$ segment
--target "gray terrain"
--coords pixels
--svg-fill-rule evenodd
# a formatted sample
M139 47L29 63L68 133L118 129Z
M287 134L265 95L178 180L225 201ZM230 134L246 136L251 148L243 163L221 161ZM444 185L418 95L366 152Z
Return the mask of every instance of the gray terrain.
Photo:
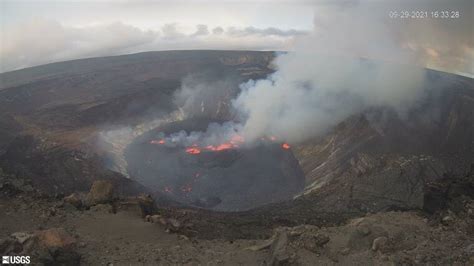
M204 130L211 121L221 122L236 119L229 107L230 101L239 91L238 85L250 79L261 79L272 73L273 52L233 51L170 51L77 60L50 64L0 74L0 242L0 253L30 255L34 264L59 265L69 264L100 265L383 265L473 265L474 261L474 85L473 79L427 69L424 97L402 117L392 109L381 107L368 109L345 120L324 134L282 151L278 142L252 149L200 154L196 158L176 149L167 149L149 143L162 132ZM224 84L221 92L213 92L214 100L182 110L174 99L176 91L189 76L210 84ZM190 190L186 186L198 170L201 180ZM187 188L175 194L177 188Z

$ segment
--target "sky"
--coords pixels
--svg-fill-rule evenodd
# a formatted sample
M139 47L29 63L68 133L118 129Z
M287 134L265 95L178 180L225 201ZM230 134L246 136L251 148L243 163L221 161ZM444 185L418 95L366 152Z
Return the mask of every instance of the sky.
M4 72L48 63L81 58L126 54L147 51L187 49L291 50L309 36L313 39L330 35L340 35L340 42L346 42L345 38L360 38L359 46L378 47L369 51L355 47L345 47L343 52L335 55L367 57L382 60L397 60L397 58L387 58L385 53L376 53L386 42L375 37L389 35L395 41L389 43L406 51L410 58L415 58L417 64L436 69L468 75L474 75L474 38L473 21L474 5L472 0L413 0L292 0L243 0L239 1L219 0L172 0L60 0L56 1L36 0L0 0L0 72ZM431 16L431 11L460 11L459 18L394 19L389 16L390 11L427 11ZM351 21L364 19L363 23L364 27L351 26ZM323 55L327 47L317 47ZM372 25L384 25L383 29L372 27ZM336 26L344 25L344 30Z

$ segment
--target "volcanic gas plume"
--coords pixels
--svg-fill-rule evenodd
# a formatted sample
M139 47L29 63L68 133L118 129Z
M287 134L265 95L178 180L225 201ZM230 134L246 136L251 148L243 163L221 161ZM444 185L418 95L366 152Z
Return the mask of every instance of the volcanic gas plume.
M322 134L343 120L366 109L380 106L392 108L402 116L421 99L424 93L421 89L425 80L424 62L420 62L407 48L399 45L396 32L384 22L385 16L371 14L370 3L361 3L337 12L335 16L314 18L314 31L296 41L295 49L287 53L279 53L272 64L276 71L264 79L243 82L231 102L232 115L226 125L209 127L203 134L224 137L211 140L212 145L230 141L229 135L235 132L246 140L247 145L265 136L276 136L280 140L295 144ZM211 84L194 81L189 83L189 77L175 96L184 103L183 108L191 112L187 115L194 115L198 110L189 110L188 106L211 106L220 101L215 96L227 92L228 84L218 83ZM346 12L362 15L358 16L346 16Z
M349 20L342 18L338 22L322 20L332 18L317 18L314 32L299 40L294 51L278 54L272 63L276 71L263 79L246 81L237 85L220 76L202 81L194 76L186 77L175 94L175 103L187 121L204 118L210 120L195 127L178 126L172 131L157 128L136 140L127 151L128 171L140 181L158 191L168 194L175 200L192 205L224 210L240 210L290 198L301 191L304 183L298 163L293 157L291 146L320 135L348 117L374 107L389 107L402 117L423 95L424 70L401 48L395 44L394 35L388 31L383 23L376 24L362 16ZM316 26L324 25L334 28L319 32ZM365 36L364 31L370 27L371 36ZM353 38L345 37L360 34Z

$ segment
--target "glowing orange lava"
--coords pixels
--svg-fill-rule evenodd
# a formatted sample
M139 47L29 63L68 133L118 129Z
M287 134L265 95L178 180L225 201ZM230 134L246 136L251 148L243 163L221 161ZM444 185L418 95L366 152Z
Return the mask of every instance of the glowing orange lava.
M190 154L197 154L201 153L201 149L203 149L209 151L214 151L216 152L231 149L239 148L239 144L244 143L244 139L242 136L238 135L233 135L235 136L232 136L229 142L227 142L217 145L209 145L205 147L201 148L196 144L194 144L186 149L186 152Z
M201 150L199 148L195 147L189 147L191 148L187 148L186 151L187 153L192 154L200 154L201 152Z
M211 145L204 147L208 150L213 151L220 151L234 148L235 146L233 144L229 143L224 143L217 146Z
M282 146L283 149L290 149L290 145L286 143L283 143Z

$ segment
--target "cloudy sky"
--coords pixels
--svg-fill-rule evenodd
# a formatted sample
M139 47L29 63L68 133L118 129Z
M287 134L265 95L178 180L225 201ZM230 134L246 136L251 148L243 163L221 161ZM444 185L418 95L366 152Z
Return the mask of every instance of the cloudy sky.
M424 1L391 0L309 0L303 1L265 0L221 1L191 0L186 1L174 0L59 0L55 1L39 0L0 0L0 72L8 71L47 63L80 58L124 54L156 50L191 49L240 49L263 50L292 50L297 42L301 43L310 35L312 39L331 34L341 35L340 42L353 43L343 38L360 38L358 45L364 46L364 39L371 48L386 41L376 38L381 35L380 27L373 31L372 25L382 25L397 46L405 50L422 65L457 73L473 74L474 49L473 12L473 0ZM391 19L388 12L401 10L448 11L460 11L460 17L449 19ZM371 57L371 54L359 54L357 47L344 47L351 56ZM362 22L353 26L351 20ZM334 27L342 22L343 27Z

